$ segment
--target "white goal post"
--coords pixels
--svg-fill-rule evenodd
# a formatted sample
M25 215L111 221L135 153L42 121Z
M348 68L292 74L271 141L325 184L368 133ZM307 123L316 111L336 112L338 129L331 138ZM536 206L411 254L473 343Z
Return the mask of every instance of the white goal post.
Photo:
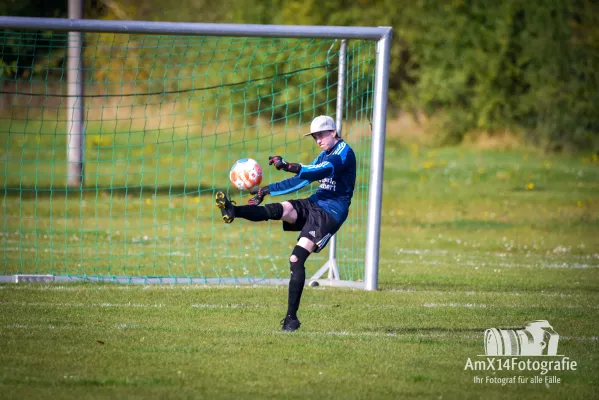
M345 50L347 42L356 39L376 42L376 56L373 99L371 151L368 194L364 270L364 282L334 282L339 280L336 257L337 244L334 239L330 242L329 259L317 273L310 278L324 284L359 287L370 291L378 289L378 276L383 176L388 95L388 83L392 29L387 27L296 26L284 25L222 24L130 21L13 17L2 16L0 20L0 29L73 32L79 34L88 32L103 33L190 35L229 37L308 38L323 38L341 40L341 45L337 94L336 123L342 135L345 73ZM76 97L83 93L83 68L77 57L81 53L82 39L74 35L72 42L69 36L69 73L68 83L69 103L67 119L71 124L68 132L70 144L76 147L67 149L69 167L69 185L74 186L80 185L83 179L83 147L85 142L83 98ZM0 277L0 281L14 282L17 275ZM43 280L54 280L43 274ZM320 278L328 271L327 279ZM140 283L147 283L149 279L142 279ZM194 282L183 278L184 283ZM70 277L63 280L74 280ZM128 283L136 283L129 279Z

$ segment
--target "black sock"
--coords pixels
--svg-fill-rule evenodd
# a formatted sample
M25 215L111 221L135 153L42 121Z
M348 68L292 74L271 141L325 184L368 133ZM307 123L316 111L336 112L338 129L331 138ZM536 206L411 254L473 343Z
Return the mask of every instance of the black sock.
M306 260L311 253L307 250L299 246L295 246L291 256L297 256L297 261L294 262L290 261L291 271L291 275L289 284L288 301L288 306L287 315L294 319L297 319L297 311L299 307L302 294L305 283L305 267L304 265Z
M272 203L265 206L252 206L248 205L240 206L234 206L234 214L236 218L243 218L252 221L280 220L282 216L283 212L283 206L279 203Z

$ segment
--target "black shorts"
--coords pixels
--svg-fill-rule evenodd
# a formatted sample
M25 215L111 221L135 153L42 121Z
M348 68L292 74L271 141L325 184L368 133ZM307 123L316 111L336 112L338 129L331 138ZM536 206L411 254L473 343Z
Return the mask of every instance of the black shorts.
M300 199L298 200L287 200L297 212L297 219L295 223L291 224L283 221L283 227L284 231L300 231L298 238L305 237L315 243L317 247L315 251L317 253L325 247L329 240L338 230L342 224L338 222L328 213L309 199Z

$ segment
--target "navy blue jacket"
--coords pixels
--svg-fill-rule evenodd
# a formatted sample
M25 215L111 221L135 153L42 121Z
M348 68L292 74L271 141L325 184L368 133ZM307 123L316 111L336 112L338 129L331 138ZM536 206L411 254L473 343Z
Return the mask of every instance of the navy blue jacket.
M354 152L346 142L340 139L330 151L324 151L309 165L302 165L299 173L294 177L268 185L271 195L275 196L287 194L298 190L312 182L319 181L320 185L316 192L310 196L310 200L320 206L336 220L341 223L347 218L354 190L356 177L356 158Z

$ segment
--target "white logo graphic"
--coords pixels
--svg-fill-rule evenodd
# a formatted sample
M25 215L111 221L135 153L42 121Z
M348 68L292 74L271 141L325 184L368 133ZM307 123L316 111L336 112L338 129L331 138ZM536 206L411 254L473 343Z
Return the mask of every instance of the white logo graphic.
M495 328L487 329L484 334L484 340L485 352L487 356L540 356L544 355L549 356L553 356L557 355L557 351L559 336L553 329L547 320L538 320L527 323L523 329L499 329Z
M321 183L319 186L319 188L325 189L325 190L336 191L336 181L335 181L331 178L325 178L319 181Z
M473 383L478 384L499 384L503 386L510 384L558 384L562 382L562 377L549 374L557 372L576 371L578 366L577 362L565 356L557 354L559 336L547 320L538 320L527 323L523 329L500 329L494 328L486 329L484 333L484 346L486 355L478 355L479 359L468 358L463 370L484 372L488 374L473 376ZM510 375L525 371L538 375ZM510 376L500 376L504 370Z
M313 236L314 238L315 236L315 231L309 231L309 234Z

